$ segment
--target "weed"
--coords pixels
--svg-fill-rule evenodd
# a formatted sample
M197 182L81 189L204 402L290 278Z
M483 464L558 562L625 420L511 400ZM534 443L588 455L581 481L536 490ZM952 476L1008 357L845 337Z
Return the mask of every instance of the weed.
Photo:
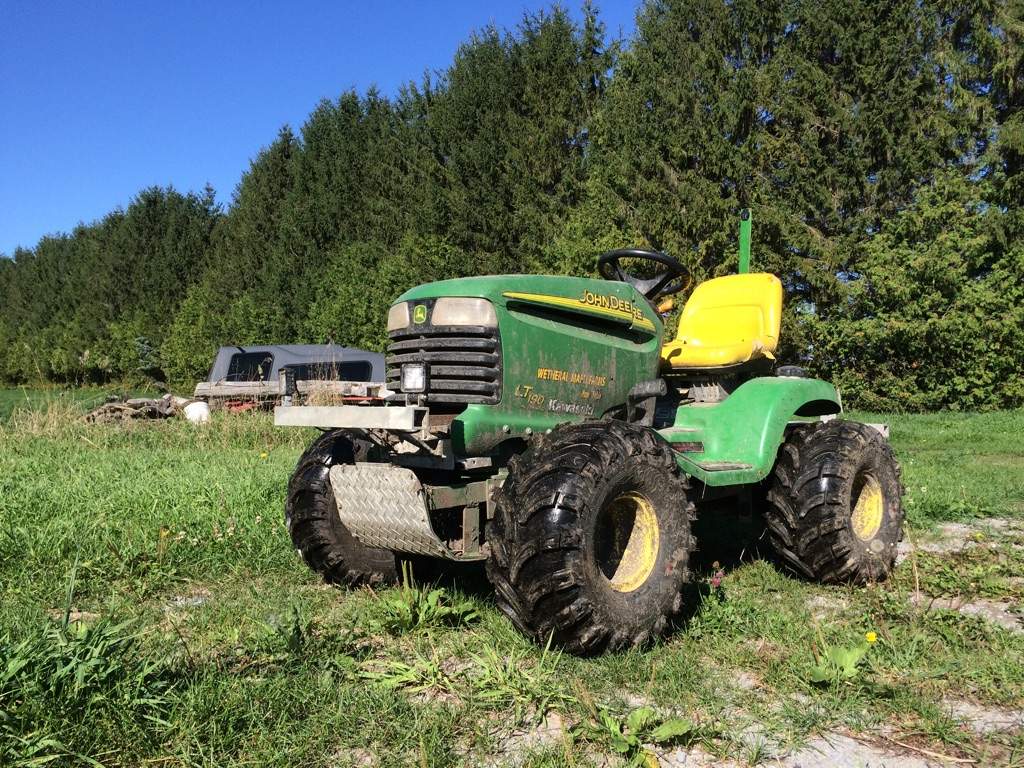
M505 711L511 710L516 723L521 722L531 711L536 721L541 720L548 710L569 700L558 677L561 654L546 647L537 661L531 659L532 653L514 650L504 656L492 647L485 647L480 654L470 654L475 664L470 682L477 700Z
M89 744L93 724L113 721L118 730L166 724L163 717L167 707L170 686L165 677L166 668L163 659L143 655L132 621L115 623L103 618L92 624L70 623L47 627L21 640L14 640L9 634L0 638L0 756L0 764L34 761L40 764L63 755L79 755L77 743Z
M861 663L871 647L877 640L875 631L868 631L861 642L853 646L827 645L819 631L819 646L811 649L817 663L810 669L809 680L814 683L835 686L850 681L858 676Z
M443 665L436 652L432 651L430 658L416 651L414 662L410 664L402 661L366 662L359 671L359 676L364 679L391 689L405 689L414 693L430 691L449 693L454 693L458 687L456 683L445 670Z
M658 756L644 745L668 746L691 735L695 727L691 720L675 717L663 718L651 707L636 708L624 717L615 716L607 708L599 707L590 718L574 726L570 732L573 737L592 743L599 744L624 757L630 766L659 766Z
M265 623L268 633L287 654L294 655L299 654L303 649L309 637L310 625L303 617L298 606L292 605L285 621L275 616Z
M717 560L712 563L713 574L703 580L707 588L707 593L703 599L718 603L722 603L726 600L725 590L723 583L725 576L725 571L721 567Z
M474 604L468 600L452 601L445 588L420 586L414 581L411 570L407 565L403 565L403 582L400 586L380 595L380 607L383 615L379 622L383 629L393 634L422 630L434 627L467 625L477 620L480 616Z

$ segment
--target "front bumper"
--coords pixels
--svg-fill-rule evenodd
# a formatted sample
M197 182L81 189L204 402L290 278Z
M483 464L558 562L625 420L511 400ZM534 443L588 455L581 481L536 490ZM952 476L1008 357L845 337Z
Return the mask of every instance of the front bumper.
M416 406L371 406L343 405L341 406L277 406L274 412L274 426L369 429L377 429L413 432L428 430L428 408Z

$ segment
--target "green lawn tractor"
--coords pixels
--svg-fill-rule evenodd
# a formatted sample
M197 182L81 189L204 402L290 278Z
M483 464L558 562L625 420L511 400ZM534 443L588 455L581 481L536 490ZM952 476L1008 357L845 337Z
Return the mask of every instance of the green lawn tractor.
M606 253L597 260L600 279L529 275L482 276L424 284L401 295L388 312L387 399L383 405L279 406L274 416L278 425L319 427L325 431L302 456L288 486L286 520L294 544L310 567L332 583L347 585L393 583L410 556L484 562L500 608L525 635L583 655L640 645L662 634L682 607L695 542L691 524L708 501L732 497L763 509L768 539L781 563L804 577L828 583L862 583L886 578L894 566L903 519L899 466L881 429L843 419L840 397L832 385L776 363L783 290L776 275L749 272L750 220L746 211L741 226L739 272L698 284L683 307L674 337L665 339L662 318L672 295L688 289L690 278L681 263L662 253L629 249Z

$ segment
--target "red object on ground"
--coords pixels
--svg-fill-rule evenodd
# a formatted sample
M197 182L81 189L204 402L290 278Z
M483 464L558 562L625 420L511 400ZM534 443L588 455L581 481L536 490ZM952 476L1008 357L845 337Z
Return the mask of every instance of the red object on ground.
M250 401L228 401L225 405L225 410L234 413L238 413L253 410L258 408L260 404Z

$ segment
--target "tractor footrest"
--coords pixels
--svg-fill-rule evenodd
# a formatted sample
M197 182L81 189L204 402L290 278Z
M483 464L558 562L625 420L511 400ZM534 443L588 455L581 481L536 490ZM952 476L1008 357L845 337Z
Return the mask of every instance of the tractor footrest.
M429 515L426 491L414 472L406 468L384 463L335 464L330 471L330 480L341 521L354 537L367 546L402 552L454 559L455 555L437 535L432 526Z
M748 470L752 468L752 465L746 463L722 461L720 462L710 462L695 462L700 468L706 471L711 472L742 470Z

